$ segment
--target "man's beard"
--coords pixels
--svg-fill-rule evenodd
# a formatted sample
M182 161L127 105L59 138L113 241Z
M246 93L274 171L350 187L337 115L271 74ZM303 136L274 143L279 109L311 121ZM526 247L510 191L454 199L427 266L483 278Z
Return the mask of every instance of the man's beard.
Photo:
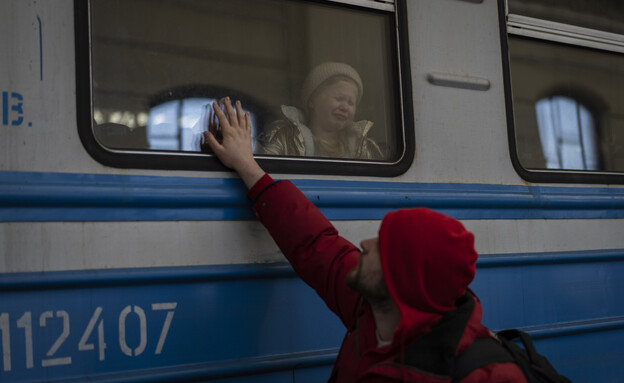
M390 300L392 300L382 273L380 271L380 275L364 275L362 272L360 263L347 273L345 281L346 285L354 291L360 294L372 305L381 305Z

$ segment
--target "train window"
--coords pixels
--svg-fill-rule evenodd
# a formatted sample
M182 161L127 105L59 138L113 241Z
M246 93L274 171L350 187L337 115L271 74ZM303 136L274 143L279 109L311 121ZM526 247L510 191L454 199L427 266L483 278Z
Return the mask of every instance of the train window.
M255 155L266 170L274 172L395 176L405 171L413 158L413 118L405 20L405 0L379 2L370 0L328 1L282 0L165 0L157 2L130 2L122 0L76 0L78 110L80 115L79 134L90 154L106 165L124 167L179 169L223 169L202 140L210 103L226 96L240 100L252 117Z
M506 72L510 149L515 168L522 177L530 181L547 182L579 182L624 183L624 56L624 36L603 30L587 29L581 20L592 19L591 14L582 13L583 7L563 6L564 2L557 1L539 2L510 0L507 14L501 13L501 21L508 34L502 39ZM611 6L610 15L620 20L624 13L624 8L612 1L601 3L600 12ZM563 24L559 21L576 22L583 26ZM590 2L573 1L574 4L585 4ZM513 15L513 11L525 13Z

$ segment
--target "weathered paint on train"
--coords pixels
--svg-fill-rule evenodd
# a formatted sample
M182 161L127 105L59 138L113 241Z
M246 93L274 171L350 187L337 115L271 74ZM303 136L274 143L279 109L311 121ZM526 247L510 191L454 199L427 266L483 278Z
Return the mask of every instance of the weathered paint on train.
M119 169L101 165L87 153L77 134L74 1L3 0L0 4L0 93L3 98L0 131L0 375L1 381L136 381L217 380L225 382L318 382L327 378L344 330L313 292L296 278L267 234L251 213L242 183L231 172L214 172ZM375 235L380 219L386 211L407 206L425 205L460 218L475 235L480 256L476 281L471 286L483 300L485 324L495 329L521 327L534 334L539 350L575 382L616 381L624 374L624 278L624 187L611 185L531 184L519 177L510 160L497 1L408 0L407 11L416 150L414 162L406 173L392 178L315 176L280 174L276 177L292 179L353 242ZM436 85L435 76L489 84L472 89Z

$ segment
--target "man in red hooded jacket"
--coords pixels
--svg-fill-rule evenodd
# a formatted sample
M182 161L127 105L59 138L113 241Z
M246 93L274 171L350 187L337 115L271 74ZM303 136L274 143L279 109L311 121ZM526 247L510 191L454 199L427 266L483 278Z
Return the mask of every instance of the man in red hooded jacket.
M452 382L455 359L477 338L490 338L490 331L481 324L481 308L479 300L467 287L474 277L477 255L473 245L474 237L456 220L425 208L408 209L391 212L383 218L378 237L361 241L362 251L342 237L325 217L290 181L276 182L262 170L254 159L251 147L251 121L237 100L234 107L228 98L224 99L226 116L215 103L213 108L219 121L223 138L221 143L209 132L205 132L205 139L222 163L238 172L249 189L248 197L254 201L253 209L300 277L318 293L334 313L339 316L348 331L344 339L329 382ZM470 373L461 382L527 382L517 364L505 362L489 364Z

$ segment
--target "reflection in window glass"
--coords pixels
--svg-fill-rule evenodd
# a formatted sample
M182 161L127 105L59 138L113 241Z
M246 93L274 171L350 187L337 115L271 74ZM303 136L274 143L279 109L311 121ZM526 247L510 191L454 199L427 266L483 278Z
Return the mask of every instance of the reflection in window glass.
M179 137L180 136L177 118L180 101L172 101L153 108L150 110L147 128L147 135L150 149L181 150L183 146L182 141Z
M566 169L595 170L599 169L599 160L595 136L593 118L589 110L571 98L564 97L554 97L543 99L537 103L536 108L538 127L547 169Z
M207 108L211 107L212 103L219 100L214 99L198 98L185 98L187 99L169 101L150 108L146 131L149 149L156 150L181 151L198 151L202 150L202 135L208 114ZM257 120L254 113L250 113L250 118L254 127Z
M253 117L254 150L258 155L321 157L392 161L402 156L402 126L394 34L394 13L358 7L345 7L333 2L277 0L200 0L144 2L119 0L91 0L92 89L95 126L94 132L100 143L110 148L149 151L202 152L201 133L207 126L198 126L203 106L224 96L240 100Z
M526 169L541 169L596 170L614 172L624 172L624 55L532 39L508 36L516 147L519 163Z

